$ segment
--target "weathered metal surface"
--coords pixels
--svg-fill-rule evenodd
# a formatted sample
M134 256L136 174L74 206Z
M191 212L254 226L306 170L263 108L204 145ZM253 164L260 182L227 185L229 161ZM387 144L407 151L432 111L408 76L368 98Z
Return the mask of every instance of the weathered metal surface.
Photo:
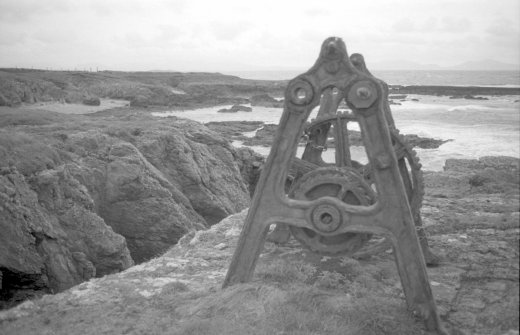
M395 128L387 102L386 84L372 76L368 71L360 71L349 59L342 39L332 37L323 42L319 58L311 69L289 82L285 95L285 106L271 152L267 159L223 286L249 281L252 276L270 225L280 223L290 226L295 235L304 232L298 239L313 249L334 253L334 248L345 249L355 249L374 233L387 235L393 246L397 266L409 308L417 315L423 317L428 330L443 332L431 291L409 201L410 188L404 184L414 180L403 181L411 175L401 170L394 144L400 140L392 140L391 129ZM337 153L335 167L324 167L303 172L287 193L284 187L294 159L298 143L306 127L305 123L314 108L320 104L319 120L330 118L329 123L316 124L309 135L308 150L303 167L324 165L320 153L324 148L332 120L336 123L334 127ZM350 158L346 123L352 118L359 124L370 167L370 183L355 170L360 167ZM343 99L352 112L341 113L336 111ZM359 59L355 57L355 63L359 65Z
M368 183L373 184L370 164L363 165L351 159L347 124L358 122L355 114L343 112L338 112L341 97L335 89L327 88L323 92L317 117L303 130L308 141L301 159L293 158L290 174L290 179L295 183L305 172L309 172L308 164L304 165L304 161L314 164L314 168L321 166L331 165L324 162L322 158L322 153L327 150L327 140L331 133L335 136L336 156L336 166L353 166L363 175ZM386 98L383 102L383 111L389 127L392 141L396 155L400 173L403 180L425 260L428 265L438 265L438 259L431 251L423 228L420 212L424 190L424 186L420 162L414 150L396 128L388 101ZM358 258L364 258L387 250L391 247L391 243L387 238L381 242L367 247L357 244L358 248L347 247L334 249ZM277 224L275 230L268 235L267 240L280 244L286 243L290 238L289 228L282 224ZM366 74L371 75L366 66L363 56L359 54L353 54L350 58L353 65L360 71ZM384 96L387 97L389 87L383 81L377 80L383 88ZM325 248L319 250L313 248L314 251L329 255L331 250ZM334 133L330 130L334 125ZM350 243L350 237L345 243Z

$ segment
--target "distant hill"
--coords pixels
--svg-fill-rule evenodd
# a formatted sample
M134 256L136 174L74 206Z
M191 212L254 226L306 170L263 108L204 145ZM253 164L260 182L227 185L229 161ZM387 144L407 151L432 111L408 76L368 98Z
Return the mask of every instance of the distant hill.
M412 61L404 60L391 60L380 62L376 62L369 64L371 69L378 70L433 70L472 71L520 71L520 64L513 64L496 61L496 60L487 59L485 60L464 62L453 66L440 66L436 64L424 64Z
M422 64L417 62L405 60L387 60L389 61L377 62L372 62L368 65L370 69L379 70L442 70L443 68L436 64Z
M516 64L505 63L489 59L478 61L470 61L466 62L450 67L444 68L447 70L472 70L495 71L520 71L520 64Z

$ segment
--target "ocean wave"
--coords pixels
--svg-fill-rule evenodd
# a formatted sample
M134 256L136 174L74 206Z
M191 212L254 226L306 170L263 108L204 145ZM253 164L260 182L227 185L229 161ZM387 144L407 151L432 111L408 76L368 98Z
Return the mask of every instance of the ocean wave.
M471 111L469 110L476 111L492 111L497 110L500 108L481 105L461 105L459 106L455 106L448 108L449 113L450 112L463 111Z

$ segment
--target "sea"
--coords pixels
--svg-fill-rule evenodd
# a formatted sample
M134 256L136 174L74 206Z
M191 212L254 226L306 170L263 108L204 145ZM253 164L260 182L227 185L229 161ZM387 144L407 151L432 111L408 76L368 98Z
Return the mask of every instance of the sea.
M496 96L486 96L487 100L450 99L446 96L408 95L404 101L397 101L401 105L391 105L392 113L397 127L402 134L412 134L436 139L449 140L436 149L416 149L424 170L441 171L447 159L477 159L484 156L505 156L520 157L520 95ZM512 71L373 71L374 75L390 84L403 85L483 86L520 87L520 72ZM277 124L284 109L252 106L253 112L217 113L218 109L231 107L227 105L189 110L156 112L152 114L158 117L176 116L190 119L203 123L218 121L261 121L268 124ZM274 72L258 71L249 73L231 73L244 78L270 80L289 79L302 72ZM366 154L363 147L351 147L352 157L363 163L366 162ZM323 153L324 160L333 162L335 150L331 149ZM255 145L252 149L264 155L269 153L270 148ZM232 145L241 146L242 142L234 141ZM297 154L301 155L304 147L300 147ZM254 132L249 132L245 136L254 136Z

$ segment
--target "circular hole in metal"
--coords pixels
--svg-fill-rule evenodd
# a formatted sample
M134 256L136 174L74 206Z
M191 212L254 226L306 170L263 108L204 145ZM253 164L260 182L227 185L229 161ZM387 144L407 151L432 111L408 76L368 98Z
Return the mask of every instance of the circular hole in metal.
M295 92L295 95L296 101L300 103L304 102L307 97L307 92L302 88L297 88Z
M320 220L322 224L328 225L332 222L333 218L329 213L323 213L322 215L321 213Z

